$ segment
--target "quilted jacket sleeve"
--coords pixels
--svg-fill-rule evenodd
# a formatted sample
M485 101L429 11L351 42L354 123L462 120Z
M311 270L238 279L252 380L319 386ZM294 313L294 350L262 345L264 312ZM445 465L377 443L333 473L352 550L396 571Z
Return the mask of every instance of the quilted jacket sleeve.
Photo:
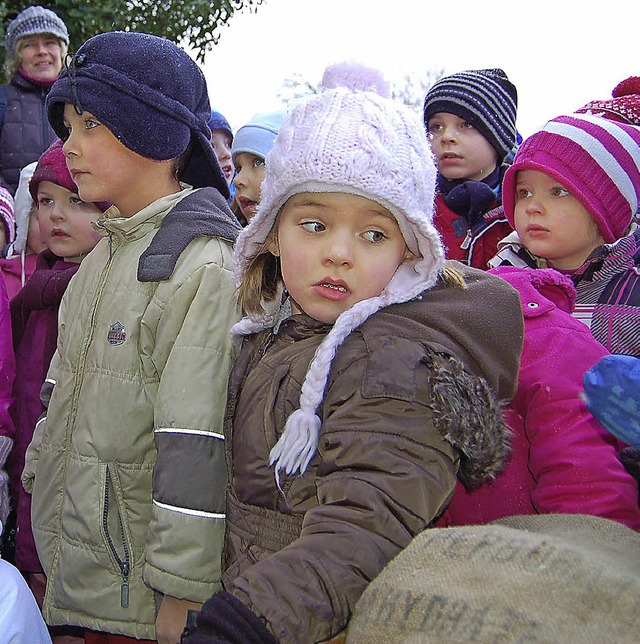
M203 601L220 587L221 552L224 534L226 471L224 457L223 428L227 381L233 358L233 351L229 331L238 318L235 306L231 271L216 264L202 265L186 278L168 300L160 315L152 358L160 377L154 419L157 456L153 477L153 507L146 552L145 583L162 593L195 601Z

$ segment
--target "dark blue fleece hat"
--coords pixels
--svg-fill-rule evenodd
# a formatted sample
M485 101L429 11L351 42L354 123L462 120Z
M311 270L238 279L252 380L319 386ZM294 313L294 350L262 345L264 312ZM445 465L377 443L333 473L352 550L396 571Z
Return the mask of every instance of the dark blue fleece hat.
M149 34L117 31L95 35L82 45L51 88L46 103L51 126L59 137L64 139L68 136L63 121L64 103L72 104L78 113L88 111L100 120L124 146L143 157L155 160L167 160L179 157L189 148L186 160L178 174L179 179L195 187L214 186L227 198L229 190L211 144L208 123L211 113L205 78L197 64L182 50L169 40Z
M212 109L211 113L211 117L208 123L208 125L211 131L218 130L224 131L230 135L232 142L234 136L233 131L229 123L223 114L213 109Z

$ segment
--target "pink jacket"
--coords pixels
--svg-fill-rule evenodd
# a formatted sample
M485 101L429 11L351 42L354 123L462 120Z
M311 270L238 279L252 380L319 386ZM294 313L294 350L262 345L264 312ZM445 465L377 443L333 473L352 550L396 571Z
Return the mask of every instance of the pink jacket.
M11 321L7 291L4 278L0 272L0 436L14 437L15 430L10 414L10 408L13 401L12 391L15 375L15 362L12 341ZM4 463L0 462L0 470Z
M451 504L437 524L441 526L483 524L506 516L519 514L578 513L600 516L620 522L636 530L640 530L640 514L637 484L620 463L616 454L620 443L591 416L581 397L583 374L608 352L592 336L587 326L570 316L575 300L575 291L569 279L550 269L529 270L505 266L490 270L513 285L520 292L525 321L524 342L517 393L506 410L506 419L512 430L512 456L506 468L492 481L473 491L466 490L459 482Z

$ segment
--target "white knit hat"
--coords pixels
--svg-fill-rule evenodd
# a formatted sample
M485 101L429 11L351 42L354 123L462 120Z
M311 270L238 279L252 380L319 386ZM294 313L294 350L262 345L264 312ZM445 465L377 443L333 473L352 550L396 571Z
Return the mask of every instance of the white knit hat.
M339 192L365 197L382 205L395 216L406 243L415 256L401 265L380 295L359 302L341 314L317 350L303 383L299 408L288 418L283 434L270 454L270 463L275 465L277 475L283 469L287 475L305 471L317 448L321 422L315 413L322 400L333 357L345 338L375 312L391 304L409 301L435 284L444 261L444 252L440 236L433 225L436 167L421 118L402 104L389 98L389 87L378 71L352 63L341 63L326 68L319 93L296 104L281 126L269 156L261 192L261 202L255 217L239 236L234 252L236 284L240 284L244 273L253 258L263 246L283 205L294 195L309 192ZM271 302L263 302L263 313L243 318L232 330L235 335L254 333L275 325L280 305L280 297Z

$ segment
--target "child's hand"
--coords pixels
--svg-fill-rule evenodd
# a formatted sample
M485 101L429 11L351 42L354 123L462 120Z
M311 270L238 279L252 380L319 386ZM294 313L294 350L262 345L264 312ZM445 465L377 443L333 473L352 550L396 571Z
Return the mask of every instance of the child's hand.
M200 611L202 604L165 595L162 600L161 605L156 620L156 635L158 644L179 644L181 636L186 624L188 610Z

